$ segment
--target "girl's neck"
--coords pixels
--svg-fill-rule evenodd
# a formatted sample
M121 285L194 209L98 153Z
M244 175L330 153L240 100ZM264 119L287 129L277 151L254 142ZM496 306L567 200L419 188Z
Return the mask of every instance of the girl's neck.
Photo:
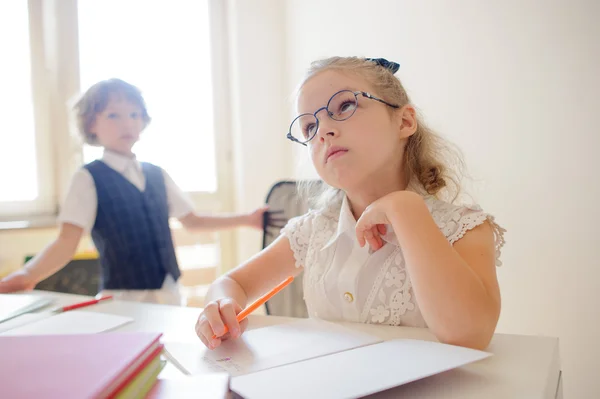
M406 190L408 186L408 179L396 177L385 182L373 179L372 183L368 183L354 189L344 190L348 199L352 212L357 221L368 206L377 200L393 192Z

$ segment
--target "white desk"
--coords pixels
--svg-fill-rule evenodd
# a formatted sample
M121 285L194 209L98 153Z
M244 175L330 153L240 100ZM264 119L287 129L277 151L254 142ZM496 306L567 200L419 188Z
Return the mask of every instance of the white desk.
M562 391L558 338L496 334L487 350L495 355L479 362L386 391L369 397L380 399L399 398L422 398L503 399L510 398L547 399L562 398ZM107 301L81 310L133 317L135 321L121 327L117 331L143 331L162 332L166 340L175 340L188 342L197 340L194 328L200 310L196 308L187 308L119 301ZM346 326L378 336L384 339L407 338L435 340L427 330L410 328L381 326L362 324L344 323ZM249 329L290 322L295 319L270 316L258 316L254 315L249 318ZM51 296L56 299L55 305L64 305L74 303L86 298L80 296L42 292L36 292L40 295Z

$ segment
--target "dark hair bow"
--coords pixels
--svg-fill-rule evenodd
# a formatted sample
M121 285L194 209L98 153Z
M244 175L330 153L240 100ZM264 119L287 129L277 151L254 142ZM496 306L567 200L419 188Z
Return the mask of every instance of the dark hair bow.
M398 63L389 61L383 58L366 58L366 60L373 62L384 68L388 69L393 74L394 74L399 70L400 66Z

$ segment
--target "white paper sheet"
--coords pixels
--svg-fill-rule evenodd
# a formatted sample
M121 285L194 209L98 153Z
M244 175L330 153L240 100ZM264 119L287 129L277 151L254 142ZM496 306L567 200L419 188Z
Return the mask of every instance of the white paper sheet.
M37 295L25 294L0 294L0 323L6 320L9 320L22 314L34 311L51 303L52 299L45 298Z
M485 358L491 355L485 352L432 342L400 339L376 344L318 358L266 370L248 375L233 377L230 388L245 399L296 398L355 398L365 396L459 367Z
M182 378L189 377L174 364L168 356L162 356L166 363L165 367L163 368L158 376L159 379L171 379ZM164 355L164 351L163 354Z
M0 333L19 327L50 317L52 314L48 312L41 312L39 313L26 313L19 316L0 323Z
M133 319L129 317L120 316L101 313L80 311L73 310L61 313L11 329L0 334L1 336L18 335L42 335L65 334L76 334L97 333L107 331L133 321Z
M191 375L219 372L226 372L233 376L241 375L304 360L376 343L382 341L377 337L354 331L332 323L313 319L306 319L292 323L266 327L245 332L240 339L224 341L220 347L212 351L208 350L199 340L197 344L170 342L165 342L165 349L176 362Z

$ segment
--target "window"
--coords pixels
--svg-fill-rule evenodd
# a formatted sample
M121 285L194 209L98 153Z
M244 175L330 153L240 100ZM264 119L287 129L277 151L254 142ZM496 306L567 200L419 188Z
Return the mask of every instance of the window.
M231 200L223 195L230 195L227 159L228 146L227 129L215 115L215 110L224 113L222 97L227 89L216 90L224 83L220 67L226 61L214 58L224 57L226 52L219 50L224 44L217 33L223 29L224 9L219 1L175 0L169 2L140 0L68 0L57 2L31 0L0 2L0 47L3 52L3 61L0 65L0 112L2 123L0 138L0 220L25 220L37 215L54 216L74 171L84 163L101 156L99 149L80 145L80 141L68 132L71 99L99 80L118 77L138 86L144 94L152 120L135 149L139 159L157 164L164 168L184 191L191 193L199 211L218 211L226 209ZM217 81L211 74L217 70Z
M84 163L99 157L101 153L96 148L82 147L80 138L73 135L70 126L70 108L74 96L100 80L115 77L128 81L141 89L153 120L134 149L140 160L152 162L166 169L179 186L190 194L199 212L227 211L232 202L232 176L227 154L231 146L228 134L225 5L219 0L173 0L168 2L151 0L59 0L0 1L0 48L3 52L0 67L0 124L0 221L3 226L28 226L28 221L42 215L43 222L55 215L73 173ZM198 235L175 228L174 239L182 268L188 275L187 282L192 285L205 284L206 276L214 279L219 267L226 269L234 265L234 240L231 232Z
M106 0L100 1L80 0L78 8L80 77L82 91L100 80L117 77L136 85L142 90L152 120L136 147L135 151L139 159L157 164L165 169L185 192L216 192L217 182L213 114L213 96L211 72L211 54L208 3L195 0L179 0L170 2L141 0ZM85 147L84 160L88 162L102 155L98 148Z
M0 131L0 182L0 219L19 214L29 214L48 213L53 211L53 202L50 178L47 167L48 152L44 153L38 144L46 142L40 132L36 132L34 105L34 91L32 85L32 52L28 5L27 1L9 1L0 3L0 47L3 53L3 59L0 68L0 111L2 127Z

